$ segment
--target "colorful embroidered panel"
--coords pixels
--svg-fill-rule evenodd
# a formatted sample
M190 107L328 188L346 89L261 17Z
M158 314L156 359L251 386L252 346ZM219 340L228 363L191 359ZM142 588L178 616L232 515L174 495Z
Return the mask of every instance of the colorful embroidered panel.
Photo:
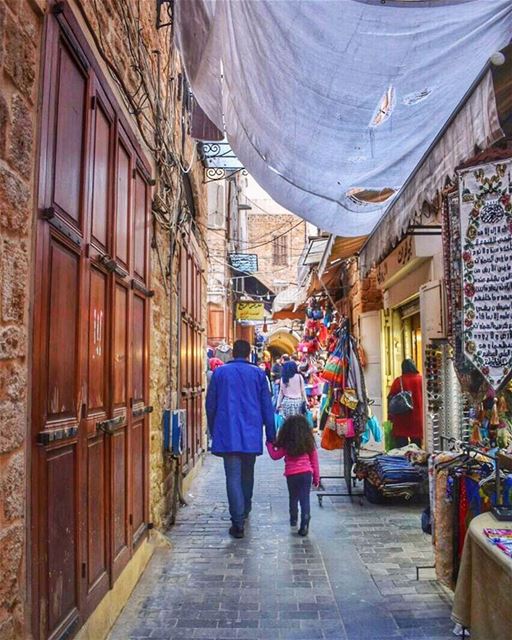
M512 160L504 162L488 164L465 170L459 174L460 218L460 234L462 265L462 325L464 354L482 374L494 390L500 389L512 370L512 315L511 311L512 289L512 178Z

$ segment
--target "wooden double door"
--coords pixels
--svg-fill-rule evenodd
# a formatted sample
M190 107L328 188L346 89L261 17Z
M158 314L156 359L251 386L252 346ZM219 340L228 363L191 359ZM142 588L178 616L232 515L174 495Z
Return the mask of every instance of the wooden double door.
M203 271L200 261L201 252L191 234L187 244L181 247L180 262L180 303L181 313L180 336L180 372L181 406L185 413L186 429L184 436L183 464L185 473L192 468L203 450L203 420L205 364L206 357L205 344L205 328L203 324Z
M86 619L112 585L144 537L148 527L148 391L149 270L148 225L150 190L147 168L105 80L66 5L57 15L48 14L43 78L34 302L31 509L31 576L34 637L39 638L68 638Z

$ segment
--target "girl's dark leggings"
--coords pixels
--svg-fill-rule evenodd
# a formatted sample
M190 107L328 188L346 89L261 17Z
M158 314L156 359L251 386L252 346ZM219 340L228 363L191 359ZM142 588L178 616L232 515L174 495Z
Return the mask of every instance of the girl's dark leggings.
M312 480L312 472L306 472L287 476L287 480L289 495L290 520L298 520L298 505L300 502L301 512L301 523L303 524L310 518L310 495Z

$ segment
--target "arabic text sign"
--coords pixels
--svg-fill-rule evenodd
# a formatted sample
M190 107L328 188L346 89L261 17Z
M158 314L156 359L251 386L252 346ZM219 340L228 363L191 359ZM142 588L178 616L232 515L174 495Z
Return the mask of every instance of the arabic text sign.
M246 321L263 321L265 317L265 311L264 304L259 302L238 302L237 307L236 316L237 320Z

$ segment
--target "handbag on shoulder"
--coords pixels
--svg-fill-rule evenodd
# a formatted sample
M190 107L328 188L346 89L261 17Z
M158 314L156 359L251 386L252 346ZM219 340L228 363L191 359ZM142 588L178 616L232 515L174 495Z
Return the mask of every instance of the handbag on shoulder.
M412 393L403 389L402 377L399 376L401 391L390 396L388 400L388 412L392 415L402 415L412 411L414 407L413 402Z

